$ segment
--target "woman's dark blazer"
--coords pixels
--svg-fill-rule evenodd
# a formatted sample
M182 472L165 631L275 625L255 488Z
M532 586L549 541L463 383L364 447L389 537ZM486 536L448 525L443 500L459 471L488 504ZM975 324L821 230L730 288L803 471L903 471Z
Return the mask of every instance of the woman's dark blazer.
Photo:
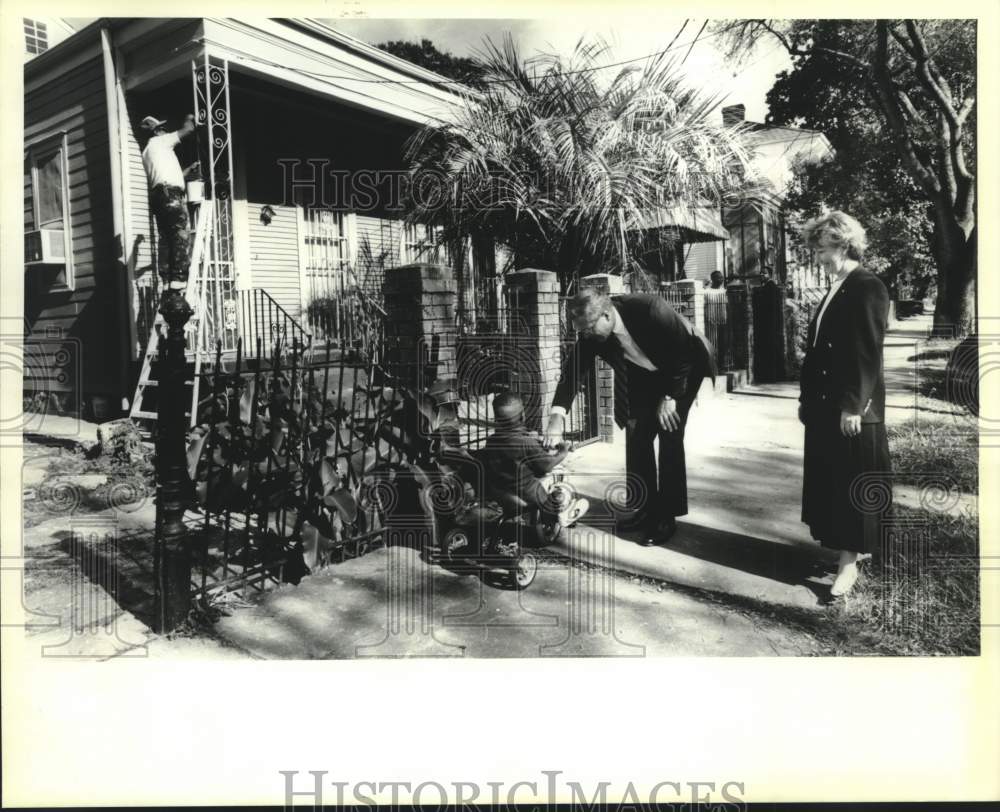
M815 343L817 310L808 329L808 346L801 372L801 402L805 408L805 417L815 413L846 412L852 415L862 415L863 423L882 423L885 416L885 388L883 366L883 345L889 310L889 296L884 284L871 272L859 267L849 273L829 303L820 325L818 339Z

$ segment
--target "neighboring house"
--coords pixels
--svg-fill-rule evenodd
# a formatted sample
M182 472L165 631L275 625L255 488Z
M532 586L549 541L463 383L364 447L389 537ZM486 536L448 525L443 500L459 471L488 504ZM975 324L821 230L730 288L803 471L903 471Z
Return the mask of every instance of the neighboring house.
M168 119L173 128L191 111L212 126L177 149L183 166L200 162L207 198L201 210L215 216L207 316L208 341L233 350L239 337L252 340L245 328L249 312L266 306L304 324L312 302L336 297L347 285L379 290L383 268L412 261L444 258L432 230L403 227L397 192L407 138L426 122L445 119L467 91L437 75L313 21L270 20L100 18L25 64L25 312L30 334L77 340L82 348L81 392L58 378L33 383L67 395L78 404L95 398L131 399L158 301L157 240L150 212L138 124L146 114Z
M792 280L796 285L820 284L819 270L808 253L796 255L789 245L788 226L781 204L796 171L804 164L820 162L833 154L833 149L825 135L813 130L750 123L748 146L758 171L765 180L769 205L762 210L752 204L723 209L722 221L730 237L724 242L697 243L686 247L682 257L684 278L707 280L713 271L721 271L726 278L772 279L782 283ZM745 109L742 104L722 108L723 123L729 125L745 121Z
M645 217L642 223L641 262L650 281L661 284L687 278L701 278L700 274L703 269L705 279L713 268L702 269L697 263L705 263L703 258L721 255L721 247L730 236L723 224L718 207L698 207L678 205L661 209Z

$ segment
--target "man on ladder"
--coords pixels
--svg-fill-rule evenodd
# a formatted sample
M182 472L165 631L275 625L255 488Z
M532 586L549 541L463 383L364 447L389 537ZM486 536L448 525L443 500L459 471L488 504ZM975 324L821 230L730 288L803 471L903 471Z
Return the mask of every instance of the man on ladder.
M141 126L150 136L142 152L142 157L150 188L150 201L159 236L158 271L164 286L161 307L154 322L129 414L134 419L158 420L158 407L147 407L144 396L147 390L160 388L159 372L154 371L154 362L159 354L160 340L164 335L163 305L172 297L183 297L194 312L185 325L185 331L194 339L190 346L194 349L193 379L186 382L191 389L190 421L196 420L201 356L196 349L200 323L197 286L199 277L189 278L191 264L200 265L204 255L206 236L210 234L211 218L198 218L198 230L193 263L188 230L189 220L185 190L185 174L174 150L182 141L195 131L194 115L188 115L183 127L168 133L165 122L149 115L141 121Z
M158 270L168 289L184 289L187 283L190 258L188 239L188 214L186 201L184 172L174 150L182 141L195 131L194 115L189 114L181 128L172 132L166 131L166 122L149 115L142 120L141 126L150 136L141 154L150 189L150 201L159 236Z

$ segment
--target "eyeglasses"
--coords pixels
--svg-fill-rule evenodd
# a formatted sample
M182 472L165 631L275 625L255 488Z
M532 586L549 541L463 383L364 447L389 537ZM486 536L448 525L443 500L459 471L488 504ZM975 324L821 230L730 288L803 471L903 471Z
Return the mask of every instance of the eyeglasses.
M602 314L587 322L581 327L578 319L574 319L573 322L574 327L578 333L587 334L591 333L604 314Z

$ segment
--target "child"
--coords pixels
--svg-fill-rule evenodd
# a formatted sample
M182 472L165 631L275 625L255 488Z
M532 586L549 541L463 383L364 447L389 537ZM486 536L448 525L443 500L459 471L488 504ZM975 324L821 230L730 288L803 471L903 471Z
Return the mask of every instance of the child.
M560 526L568 526L584 515L590 506L585 498L572 499L568 505L556 505L539 478L547 474L567 456L568 450L565 444L551 451L546 450L539 439L530 433L524 423L524 411L521 399L513 392L503 392L494 397L493 408L497 431L488 438L485 445L485 454L488 461L488 487L494 491L515 493L531 505L557 516Z

